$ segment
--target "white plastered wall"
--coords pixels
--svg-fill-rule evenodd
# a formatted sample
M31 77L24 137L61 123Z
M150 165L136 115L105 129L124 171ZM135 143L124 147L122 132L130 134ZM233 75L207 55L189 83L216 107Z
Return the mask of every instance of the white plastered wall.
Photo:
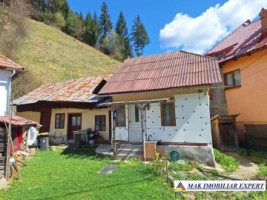
M176 126L161 126L160 103L150 103L150 109L146 111L147 131L147 135L152 135L152 140L160 140L163 142L170 142L193 143L205 143L209 145L212 144L210 120L209 100L209 96L205 93L195 93L191 94L180 94L174 96L175 106Z
M0 116L7 115L9 110L9 95L10 81L10 77L12 73L8 71L4 70L0 70Z
M176 126L161 126L161 116L160 103L150 103L150 108L146 110L146 128L147 136L151 135L153 140L160 140L163 142L195 143L204 143L210 146L212 145L211 129L210 120L209 97L207 93L201 92L203 93L199 93L179 94L174 96L175 106ZM126 127L116 127L116 140L128 141L128 110L126 105Z

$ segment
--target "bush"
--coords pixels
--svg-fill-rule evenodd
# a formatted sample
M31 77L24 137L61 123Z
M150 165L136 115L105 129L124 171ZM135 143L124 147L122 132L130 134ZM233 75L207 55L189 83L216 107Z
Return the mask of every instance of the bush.
M59 27L61 28L65 27L66 23L66 22L63 16L60 12L58 12L54 14L54 24Z

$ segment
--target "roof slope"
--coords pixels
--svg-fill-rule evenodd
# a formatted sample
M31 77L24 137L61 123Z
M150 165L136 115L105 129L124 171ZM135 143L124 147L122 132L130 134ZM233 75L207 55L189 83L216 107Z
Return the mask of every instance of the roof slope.
M5 56L0 54L0 68L6 68L21 69L21 70L24 68L22 67L10 59L6 57Z
M257 21L252 23L248 21L244 23L233 32L225 38L220 42L205 55L212 56L214 56L218 58L220 63L228 60L233 59L262 48L266 47L267 39L267 38L262 39L262 28L261 21L259 20Z
M180 52L175 52L151 56L145 56L126 60L116 74L110 79L99 93L100 94L107 94L124 93L144 91L159 90L170 88L175 88L193 86L212 84L212 83L221 82L221 78L217 61L216 59L186 52L178 51Z
M14 117L13 115L10 122L10 116L0 116L0 123L5 123L9 124L11 122L12 125L17 126L24 126L28 125L26 126L33 125L39 125L39 123L35 121L31 120L18 116L15 115Z
M43 101L66 102L92 102L92 98L96 96L93 92L96 87L102 82L105 81L103 77L90 77L86 78L83 78L61 82L54 84L42 86L25 95L14 101L14 104L17 105L30 104L35 103L39 101Z

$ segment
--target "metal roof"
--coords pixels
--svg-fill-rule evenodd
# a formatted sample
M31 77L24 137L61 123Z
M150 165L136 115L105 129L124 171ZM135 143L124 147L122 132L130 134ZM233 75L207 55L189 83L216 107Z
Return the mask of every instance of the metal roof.
M182 51L150 56L144 56L125 60L118 72L109 80L99 93L100 94L112 94L159 90L194 86L205 85L221 82L221 78L218 63L216 59Z
M40 126L40 124L38 122L34 121L18 116L12 116L11 121L11 125L18 126L25 126L36 125ZM9 124L10 120L10 116L0 116L0 123L5 123Z
M10 59L6 57L5 56L0 54L0 68L6 68L21 69L21 70L24 68L22 67Z
M247 21L240 26L233 32L225 38L220 42L205 55L217 57L219 61L219 63L228 61L229 60L245 55L254 51L259 50L266 46L267 42L267 38L262 37L262 27L261 20L259 20L252 23L249 21Z
M106 79L107 78L99 77L86 77L88 78L83 78L61 82L49 85L42 86L25 95L14 101L14 104L17 105L30 104L35 103L39 101L62 102L82 102L93 103L98 101L99 100L93 92L95 88Z

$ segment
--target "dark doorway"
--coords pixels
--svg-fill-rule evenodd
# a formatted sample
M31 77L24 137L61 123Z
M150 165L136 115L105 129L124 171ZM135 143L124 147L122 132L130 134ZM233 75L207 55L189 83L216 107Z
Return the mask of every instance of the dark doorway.
M80 130L81 130L81 128L82 118L80 112L79 114L69 114L68 117L68 124L67 139L70 140L74 139L73 135L73 131Z
M50 130L51 113L52 112L51 109L49 110L43 111L41 112L40 123L43 126L40 129L41 134L43 132L49 132Z

